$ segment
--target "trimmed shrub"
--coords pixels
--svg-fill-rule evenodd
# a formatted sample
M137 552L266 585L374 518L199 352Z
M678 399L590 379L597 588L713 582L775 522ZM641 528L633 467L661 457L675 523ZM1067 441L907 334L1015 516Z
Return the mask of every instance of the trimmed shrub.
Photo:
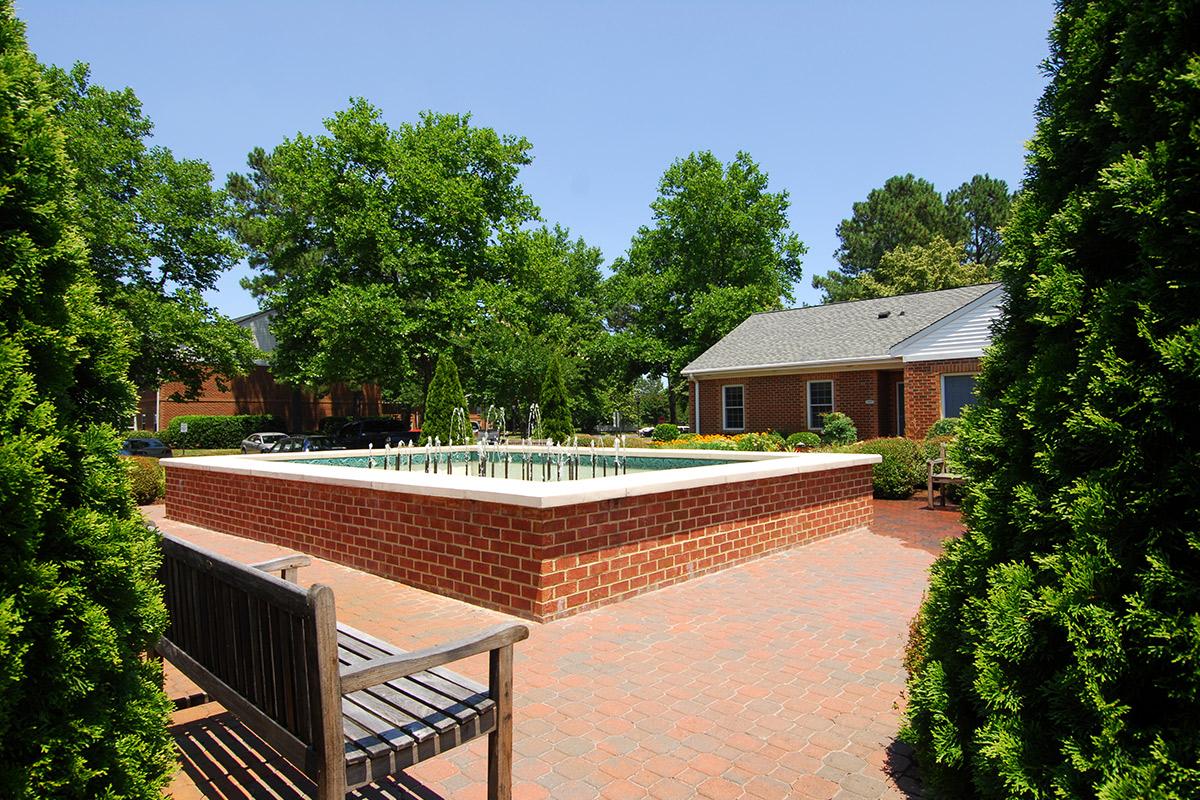
M138 456L121 456L121 461L125 464L129 478L131 493L136 503L140 505L152 504L165 495L165 473L157 458Z
M793 449L798 447L809 448L818 446L822 443L819 434L807 431L790 434L786 440L786 447Z
M282 419L273 415L235 415L227 416L205 415L186 415L173 418L163 438L165 443L174 448L182 447L198 449L226 449L239 447L243 439L252 433L262 431L283 431ZM180 424L187 422L188 430L186 434L181 433Z
M474 438L468 425L465 433L461 430L453 430L455 418L460 416L464 420L468 418L465 397L461 386L457 364L447 351L439 356L427 394L419 444L438 441L442 444L467 444ZM456 437L459 441L453 442Z
M677 425L668 423L664 423L656 426L653 431L652 440L657 442L672 441L680 438L680 431Z
M1200 396L1200 229L1197 218L1200 160L1200 68L1195 3L1059 2L1046 63L1050 80L1039 106L1022 189L1008 228L998 270L1008 296L955 449L968 479L963 507L967 530L934 565L908 684L907 713L923 781L932 795L959 798L1200 798L1200 481L1200 434L1196 398Z
M928 430L925 439L932 439L938 437L952 437L956 436L961 424L961 419L957 417L949 417L937 420Z
M823 430L821 434L821 441L826 444L841 445L851 445L857 441L857 429L850 417L841 412L831 412L823 416Z
M15 18L11 2L0 2L0 266L0 520L0 797L21 800L40 798L103 798L129 800L159 798L174 766L174 746L166 728L171 705L161 690L162 664L146 656L165 630L166 614L156 576L159 558L158 535L144 524L131 500L127 471L116 455L117 430L135 409L136 396L127 377L132 355L132 331L105 305L91 281L83 235L74 225L72 174L55 117L55 100L42 68L26 48L23 25Z
M885 499L905 499L911 496L915 488L924 484L927 477L927 469L922 448L916 443L903 437L869 439L854 446L852 451L882 455L883 461L873 467L874 497Z
M542 420L541 437L558 442L565 442L571 439L574 432L568 396L560 359L557 355L552 354L549 359L539 398L539 403Z

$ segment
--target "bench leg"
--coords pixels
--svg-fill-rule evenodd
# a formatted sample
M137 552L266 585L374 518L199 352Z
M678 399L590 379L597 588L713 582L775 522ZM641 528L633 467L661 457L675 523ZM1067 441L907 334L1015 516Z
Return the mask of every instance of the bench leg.
M512 692L512 665L513 649L511 645L490 652L489 693L495 702L496 728L489 736L488 761L488 800L512 800L512 758L513 736Z

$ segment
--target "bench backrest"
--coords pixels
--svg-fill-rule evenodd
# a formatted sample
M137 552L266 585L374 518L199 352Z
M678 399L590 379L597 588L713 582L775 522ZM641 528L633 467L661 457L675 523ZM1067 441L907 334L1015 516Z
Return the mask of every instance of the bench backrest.
M336 641L336 623L332 618L332 594L328 587L315 586L308 591L267 573L230 560L167 534L162 540L163 560L159 575L170 619L159 650L189 677L230 710L269 729L264 738L291 759L301 756L310 763L323 748L323 707L330 705L329 693L322 690L322 672L328 688L330 669L336 675L336 648L330 665L321 663L316 640ZM321 613L322 604L313 600L324 593L329 614ZM321 647L328 662L330 649ZM335 712L340 725L340 707Z

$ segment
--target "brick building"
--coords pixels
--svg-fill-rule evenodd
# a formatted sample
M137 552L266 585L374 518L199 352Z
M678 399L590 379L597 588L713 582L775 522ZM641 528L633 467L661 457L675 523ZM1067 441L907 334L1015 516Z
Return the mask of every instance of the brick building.
M198 399L180 403L169 399L173 392L182 392L182 385L167 383L158 389L143 393L139 400L139 412L133 424L136 429L164 430L176 416L197 415L273 414L283 419L288 430L294 432L315 430L322 419L329 416L375 416L395 410L384 407L377 386L368 386L355 390L343 385L334 385L327 394L318 397L307 390L276 382L268 369L266 360L259 360L248 375L226 381L226 390L222 390L213 378L206 381ZM261 311L236 319L237 323L251 330L257 347L266 355L275 348L275 340L269 329L270 312Z
M701 434L777 430L786 433L821 430L821 415L839 410L853 419L861 439L901 435L920 439L939 418L958 416L964 406L974 402L974 384L983 350L991 341L991 324L999 316L1004 294L999 284L985 284L954 289L754 314L681 371L689 379L689 423Z

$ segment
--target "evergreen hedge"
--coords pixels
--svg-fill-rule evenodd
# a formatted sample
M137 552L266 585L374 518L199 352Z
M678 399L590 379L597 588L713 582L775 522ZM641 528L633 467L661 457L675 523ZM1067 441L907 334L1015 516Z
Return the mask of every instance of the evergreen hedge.
M913 493L915 488L926 483L927 467L922 448L916 442L900 437L888 437L867 440L854 446L854 452L876 454L883 456L883 461L873 466L874 497L886 499L908 499Z
M462 422L458 423L459 430L452 430L452 424L456 416L455 409L461 409L462 420L467 420L467 409L456 363L449 353L443 353L439 356L427 394L419 444L438 441L442 444L465 444L474 441L468 421L466 433L461 430Z
M155 574L159 550L156 534L142 523L131 500L125 469L116 456L116 425L124 422L135 407L133 386L126 380L133 332L96 296L74 219L71 174L41 68L29 52L10 0L0 0L0 271L0 577L0 797L16 800L40 798L159 798L173 766L173 745L165 729L170 707L161 690L161 665L145 657L165 627L166 616Z
M167 429L165 443L174 448L219 449L237 448L246 437L255 432L286 432L283 421L275 415L183 415L172 419ZM182 423L188 423L188 432L184 435L180 429Z
M566 386L559 357L552 354L549 359L539 398L540 411L542 420L541 437L560 443L570 440L574 432Z
M680 436L680 431L677 425L669 423L662 423L655 426L652 436L652 440L658 442L667 442L677 440Z
M1200 798L1200 412L1200 221L1200 6L1195 2L1106 2L1062 2L1050 39L1050 84L1038 108L1038 127L1028 157L1027 179L1010 226L1000 268L1008 299L978 386L979 404L966 415L957 450L969 479L963 505L969 530L935 565L910 660L908 719L926 785L943 797L1030 798Z

